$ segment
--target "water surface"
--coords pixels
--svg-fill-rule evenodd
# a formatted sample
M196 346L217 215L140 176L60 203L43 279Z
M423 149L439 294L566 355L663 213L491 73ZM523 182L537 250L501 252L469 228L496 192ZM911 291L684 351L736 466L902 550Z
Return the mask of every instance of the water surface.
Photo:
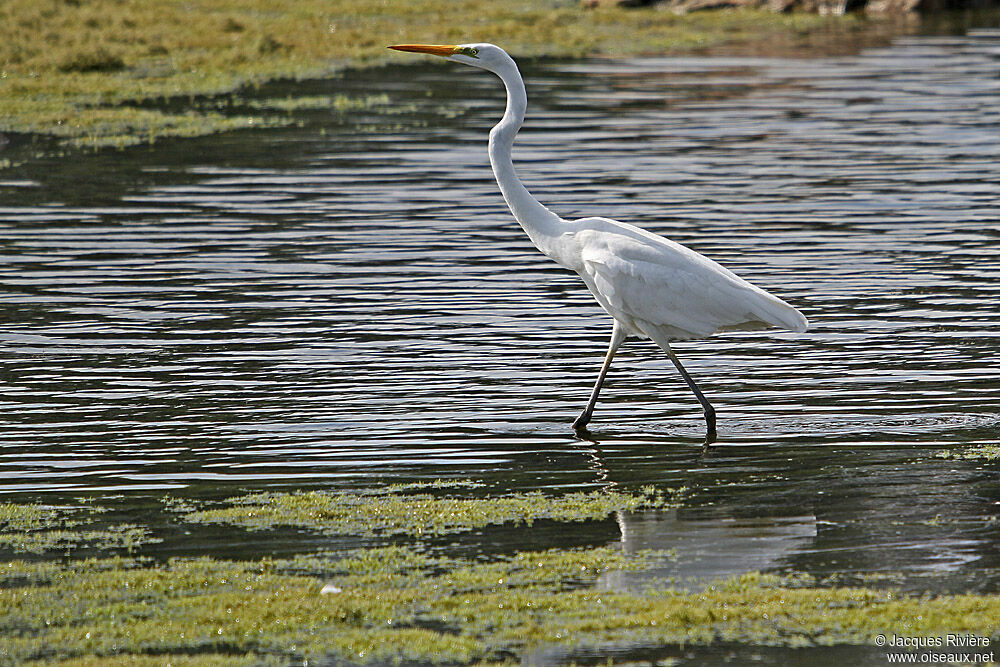
M676 344L676 350L719 411L719 442L703 457L701 410L663 354L648 342L629 341L616 359L586 440L569 425L588 397L612 324L578 280L539 254L507 212L489 169L484 140L503 105L500 83L485 73L436 61L350 74L344 80L272 85L258 95L386 93L392 105L348 114L303 110L298 127L166 143L129 151L36 160L5 173L0 188L1 374L0 491L6 499L49 501L98 496L124 516L163 522L152 508L163 494L206 499L266 488L353 488L440 478L472 478L494 493L510 489L559 490L647 484L691 489L684 509L583 525L486 530L451 546L490 551L622 542L625 549L674 548L680 557L658 573L681 578L722 576L753 569L829 574L885 574L906 590L998 591L1000 491L995 463L938 459L937 452L996 442L1000 419L1000 202L1000 32L980 29L965 36L908 38L855 56L814 59L707 57L526 63L530 116L514 150L519 172L536 196L564 217L600 215L631 222L695 248L800 308L813 324L808 333L754 332ZM286 532L267 542L220 530L188 534L165 524L158 553L256 554L329 546L328 540Z

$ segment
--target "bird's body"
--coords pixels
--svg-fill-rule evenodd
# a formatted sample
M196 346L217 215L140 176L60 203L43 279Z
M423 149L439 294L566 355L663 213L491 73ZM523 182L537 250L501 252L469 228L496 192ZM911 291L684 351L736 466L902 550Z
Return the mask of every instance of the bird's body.
M715 412L671 350L670 341L703 338L721 331L757 329L773 326L801 332L807 328L807 319L789 304L746 281L710 259L678 243L632 225L597 216L566 221L539 203L525 188L514 171L511 154L514 139L523 122L526 105L524 85L515 62L501 48L488 44L452 45L397 45L393 49L435 54L488 70L498 75L507 87L507 107L502 120L490 131L489 156L498 184L512 213L537 248L560 265L578 274L604 310L614 318L611 344L587 407L574 423L580 429L588 423L613 355L627 335L649 338L666 351L703 406L708 424L708 441L715 438Z
M805 317L785 302L746 281L712 260L680 244L632 225L605 218L584 218L565 222L565 229L554 252L546 255L579 275L604 309L622 325L628 335L671 341L704 338L721 331L762 329L771 326L802 331L806 326Z

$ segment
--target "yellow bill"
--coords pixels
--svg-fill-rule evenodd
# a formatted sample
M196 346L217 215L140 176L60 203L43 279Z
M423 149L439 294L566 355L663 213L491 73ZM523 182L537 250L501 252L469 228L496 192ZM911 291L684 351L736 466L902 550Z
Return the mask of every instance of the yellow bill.
M438 45L416 44L402 44L389 46L390 49L409 52L424 53L445 57L449 57L455 54L458 47L455 45Z

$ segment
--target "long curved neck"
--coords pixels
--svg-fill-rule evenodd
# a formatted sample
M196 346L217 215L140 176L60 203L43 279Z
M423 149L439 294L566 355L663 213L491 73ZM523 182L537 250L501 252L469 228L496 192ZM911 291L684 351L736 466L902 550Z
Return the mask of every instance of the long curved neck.
M504 198L515 218L538 249L551 257L556 250L556 243L563 230L564 220L541 204L529 193L516 174L511 157L512 146L516 135L523 123L527 101L524 83L512 59L508 66L496 72L506 86L507 102L505 114L499 123L491 130L489 140L489 157L497 181Z

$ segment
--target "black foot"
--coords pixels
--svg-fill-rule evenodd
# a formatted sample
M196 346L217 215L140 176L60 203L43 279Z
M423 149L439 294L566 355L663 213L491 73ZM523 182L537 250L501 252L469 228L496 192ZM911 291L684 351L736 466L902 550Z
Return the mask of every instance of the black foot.
M715 412L713 408L710 407L705 410L705 414L707 429L704 446L706 449L709 445L717 440L716 419Z
M573 425L574 429L578 431L586 431L591 418L591 415L584 413L579 416L574 420Z

